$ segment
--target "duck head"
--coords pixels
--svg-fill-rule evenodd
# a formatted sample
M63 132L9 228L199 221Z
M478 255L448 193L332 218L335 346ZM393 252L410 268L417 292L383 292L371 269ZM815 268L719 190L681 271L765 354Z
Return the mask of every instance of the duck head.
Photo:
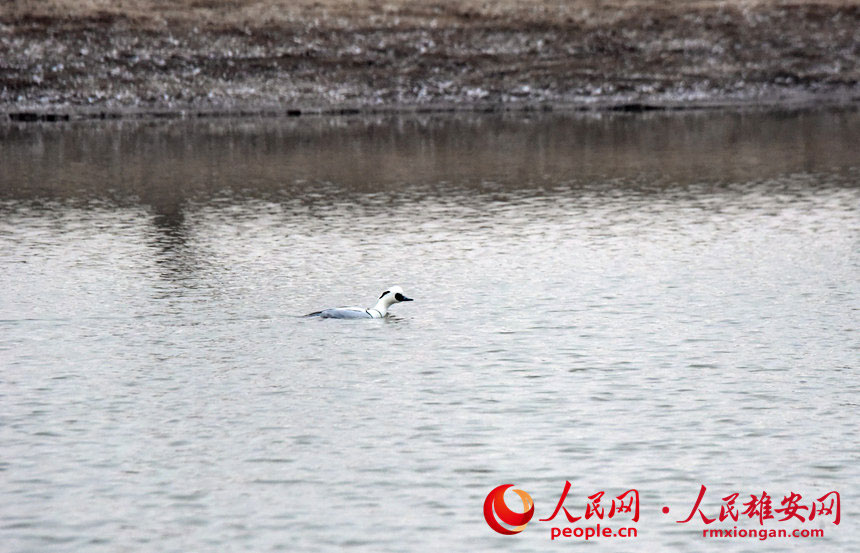
M380 295L376 305L372 308L378 311L384 316L391 305L402 302L413 301L413 299L406 296L400 286L391 286Z

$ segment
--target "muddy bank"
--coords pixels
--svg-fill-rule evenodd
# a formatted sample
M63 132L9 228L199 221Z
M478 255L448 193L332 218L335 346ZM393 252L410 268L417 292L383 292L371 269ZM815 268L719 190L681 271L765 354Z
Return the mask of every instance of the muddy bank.
M581 108L638 109L724 105L857 104L860 99L860 2L699 2L667 4L643 0L611 3L573 1L563 6L501 2L490 7L474 2L289 2L184 1L171 3L131 0L120 9L107 2L11 2L0 8L0 113L17 118L146 114L280 113L335 112L343 110Z

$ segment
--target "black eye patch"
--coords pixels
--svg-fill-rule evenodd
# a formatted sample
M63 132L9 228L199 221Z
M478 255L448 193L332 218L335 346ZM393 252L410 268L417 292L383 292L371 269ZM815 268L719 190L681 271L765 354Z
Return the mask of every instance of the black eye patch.
M382 299L385 295L390 293L390 291L386 291L384 292L383 292L381 296L380 295L379 299Z
M404 297L401 293L396 293L395 295L395 299L398 301L403 301Z

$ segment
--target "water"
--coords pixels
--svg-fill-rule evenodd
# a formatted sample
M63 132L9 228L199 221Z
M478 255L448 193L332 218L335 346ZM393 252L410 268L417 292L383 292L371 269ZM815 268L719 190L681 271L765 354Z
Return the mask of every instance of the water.
M636 548L676 551L858 549L858 324L860 259L860 113L827 112L655 115L508 115L81 123L0 128L0 551L325 551L542 550L575 546L549 541L549 517L567 479L574 483L567 507L581 517L588 494L606 490L606 500L632 487L643 495ZM676 524L690 512L701 484L709 486L703 510L714 517L725 494L804 494L804 503L835 488L843 496L842 523L823 517L798 527L826 529L819 540L705 540L701 523ZM512 537L493 534L480 511L487 492L502 483L514 483L535 498L537 515L522 534ZM392 283L417 301L394 306L384 322L301 319L300 314L342 304L370 305ZM593 540L601 550L630 550L630 540ZM796 524L771 522L765 527L794 529Z

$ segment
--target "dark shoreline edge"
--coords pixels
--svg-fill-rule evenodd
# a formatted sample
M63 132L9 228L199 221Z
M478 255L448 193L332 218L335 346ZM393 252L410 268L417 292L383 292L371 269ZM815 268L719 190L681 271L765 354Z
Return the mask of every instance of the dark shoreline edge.
M711 111L741 112L748 111L860 110L860 95L832 95L814 96L799 99L711 100L676 102L640 100L620 101L607 100L591 103L485 103L398 105L388 107L357 105L315 107L271 106L231 106L198 108L188 107L115 108L73 106L68 108L23 109L14 107L0 107L0 123L52 122L106 120L137 120L271 117L275 118L344 116L355 115L379 115L507 113L561 112L626 113Z

